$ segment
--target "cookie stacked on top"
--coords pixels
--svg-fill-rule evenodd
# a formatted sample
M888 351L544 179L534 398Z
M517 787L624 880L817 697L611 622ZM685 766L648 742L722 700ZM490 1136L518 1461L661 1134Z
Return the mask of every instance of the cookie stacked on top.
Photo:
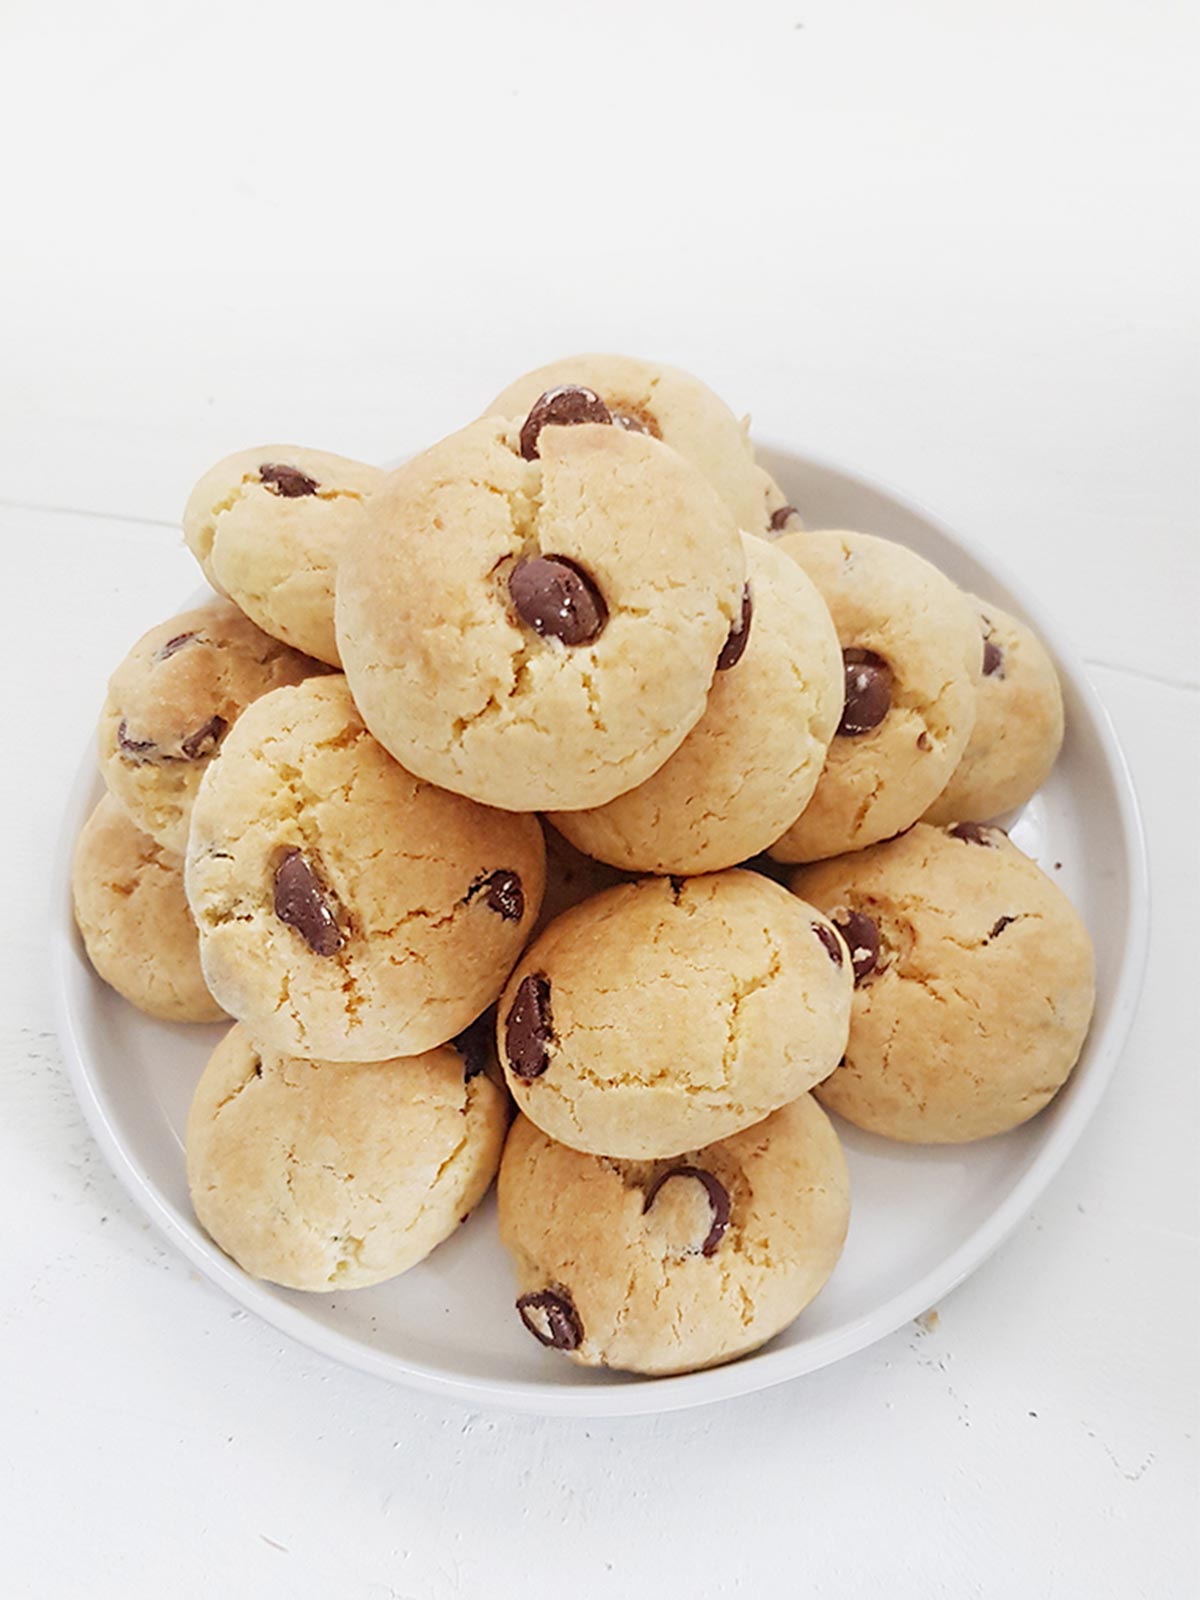
M137 1006L169 1021L233 1020L198 1084L187 1130L188 1178L199 1221L248 1272L300 1290L364 1287L406 1271L457 1227L499 1174L499 1233L516 1266L518 1316L539 1343L586 1364L665 1374L722 1362L761 1345L801 1313L835 1270L850 1219L847 1163L828 1111L888 1139L947 1142L1001 1134L1041 1110L1072 1070L1092 1013L1092 947L1068 901L991 821L1025 802L1050 770L1062 736L1062 702L1050 659L1023 624L968 596L911 551L865 533L811 531L755 459L743 425L695 378L627 357L585 356L540 369L506 389L479 419L391 473L319 452L273 446L227 458L201 479L185 510L184 535L221 598L149 632L114 674L101 725L101 766L109 791L81 836L74 867L77 920L96 970Z

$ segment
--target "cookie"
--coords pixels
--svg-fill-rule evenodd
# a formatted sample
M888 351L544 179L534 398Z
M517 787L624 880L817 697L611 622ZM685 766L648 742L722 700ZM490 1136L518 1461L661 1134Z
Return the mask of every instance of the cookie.
M227 1032L199 1079L185 1131L187 1175L195 1215L216 1243L249 1274L289 1288L316 1292L367 1287L406 1272L453 1232L488 1190L500 1158L508 1117L505 1095L483 1072L467 1077L462 1055L449 1045L413 1057L350 1065L297 1059L257 1044L239 1024Z
M546 880L541 910L534 932L538 933L559 915L606 889L627 881L626 875L616 869L581 852L551 825L543 820L546 854Z
M500 813L437 789L403 770L366 731L342 676L323 676L257 701L232 729L196 800L186 870L187 894L201 934L201 955L208 983L223 1005L266 1046L310 1059L374 1061L419 1053L452 1038L494 1000L536 921L543 888L544 847L537 819Z
M569 809L602 804L647 778L678 746L702 714L719 655L742 617L745 556L730 515L696 469L660 442L553 406L521 423L492 419L476 423L401 467L374 497L368 527L342 555L337 607L339 642L353 693L373 734L409 769L447 789L514 811Z
M321 668L260 630L229 602L215 601L155 626L140 639L113 674L100 721L98 737L100 769L108 787L140 828L171 852L182 855L186 848L191 809L203 775L230 728L248 705L275 687L298 683Z
M72 887L75 917L88 957L100 977L140 1010L161 1020L200 1023L220 1020L224 1014L206 987L201 967L197 931L189 913L183 886L183 863L138 829L111 794L103 797L80 833L73 860Z
M200 479L188 500L183 519L184 537L213 587L230 598L266 632L302 651L332 665L340 665L333 622L336 569L342 546L363 523L366 500L385 476L382 469L329 453L292 446L272 445L236 453L217 463Z
M726 503L740 529L752 533L764 533L783 496L767 473L756 464L746 419L740 421L718 396L693 375L661 364L613 354L586 354L562 359L528 373L500 393L483 415L523 418L543 393L565 386L586 388L601 400L618 426L662 440L696 466Z
M527 1330L543 1345L565 1352L577 1363L649 1374L675 1373L718 1364L757 1348L798 1317L829 1279L841 1252L849 1220L850 1195L846 1161L831 1123L807 1093L750 1128L669 1161L620 1161L572 1151L519 1117L506 1143L498 1184L500 1234L515 1263L518 1286L517 1310Z
M696 879L645 879L606 891L562 915L531 944L511 977L498 1007L498 1053L517 1106L544 1132L576 1149L627 1159L666 1158L731 1135L805 1092L835 1068L847 1038L852 977L845 949L826 918L789 897L788 891L753 872L735 870Z
M978 627L971 605L950 580L904 546L862 533L823 531L784 535L775 546L797 562L813 580L831 612L845 660L845 705L820 781L807 807L770 850L782 861L804 862L857 850L902 831L918 819L947 785L966 748L975 718L976 684L981 669Z
M1055 884L999 830L967 822L943 830L920 823L902 837L863 852L796 872L792 880L794 891L832 917L850 948L857 979L845 1062L815 1090L825 1106L870 1131L905 1142L960 1143L1004 1132L1031 1118L1049 1102L1073 1070L1087 1032L1094 1003L1094 963L1091 940L1078 914Z
M644 783L600 808L553 814L554 823L580 850L620 867L644 872L698 874L730 867L769 847L801 813L815 788L842 711L843 673L840 646L825 604L801 568L765 541L745 536L749 599L738 659L715 676L703 716L674 755Z
M946 788L924 814L927 822L942 823L962 819L996 818L1025 804L1047 778L1061 749L1064 732L1063 698L1056 671L1047 651L1030 628L997 607L970 596L977 609L983 640L983 670L978 692L976 721L968 745Z

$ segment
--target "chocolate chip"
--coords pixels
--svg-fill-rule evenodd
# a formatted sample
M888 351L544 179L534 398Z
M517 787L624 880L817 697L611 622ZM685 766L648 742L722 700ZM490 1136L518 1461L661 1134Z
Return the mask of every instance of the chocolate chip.
M196 630L175 636L167 641L155 654L154 661L159 662L165 661L185 645L198 637Z
M571 646L592 643L604 629L608 614L604 600L591 578L570 559L558 556L541 556L517 562L509 578L509 592L519 618L542 636L549 636Z
M554 1039L550 980L543 974L532 974L522 980L506 1020L505 1031L505 1052L514 1075L526 1081L531 1081L541 1076L549 1066L549 1044Z
M520 921L525 911L525 900L520 877L516 872L502 869L475 880L470 887L465 898L469 901L481 894L486 906L506 921Z
M260 480L269 491L281 497L297 498L316 494L319 485L316 481L298 469L287 465L272 463L263 463L259 470Z
M845 700L843 714L837 730L838 735L853 737L867 733L880 724L891 708L892 672L886 661L875 653L860 649L843 650L845 678Z
M566 1351L576 1350L582 1341L583 1330L575 1307L566 1291L542 1290L521 1295L516 1302L516 1308L526 1328L545 1347Z
M563 385L543 393L533 405L521 429L519 439L520 453L525 460L533 460L539 456L538 442L541 431L547 426L566 426L590 423L597 424L610 424L613 419L608 407L592 389L577 385Z
M611 420L613 425L628 431L648 435L658 439L662 438L661 430L653 414L641 407L623 405L620 410L611 410Z
M832 919L839 930L850 953L856 988L877 968L880 949L880 936L877 924L866 914L856 911L849 911Z
M344 946L345 940L325 887L315 869L299 848L287 850L276 869L274 880L274 911L280 920L297 931L316 955L331 957Z
M1001 917L995 922L988 935L989 940L993 939L999 936L1007 926L1011 925L1018 919L1006 915Z
M491 1006L450 1042L464 1060L464 1077L467 1082L486 1071L490 1061L495 1035L495 1007Z
M730 632L717 659L716 671L726 671L733 667L740 661L748 643L753 613L753 605L749 583L743 589L740 615L738 621Z
M150 753L156 751L157 747L154 741L135 739L129 736L127 723L123 718L117 728L117 743L122 752L133 761L152 759Z
M218 747L229 725L226 719L219 715L215 715L205 724L182 741L180 749L187 760L198 760L212 755Z
M948 829L949 836L959 840L989 848L995 848L994 843L988 835L990 830L978 823L969 821L955 824Z
M813 930L836 966L842 967L844 959L844 954L841 941L829 926L819 923L813 923Z
M791 518L800 516L797 508L791 505L783 505L772 512L769 524L770 530L778 532L786 528Z
M664 1173L652 1185L645 1197L643 1214L650 1211L665 1184L681 1178L698 1182L705 1190L711 1211L711 1223L697 1250L704 1256L709 1258L715 1253L725 1233L731 1215L731 1204L728 1192L724 1186L710 1171L693 1166L681 1166Z
M985 638L983 646L983 675L988 676L1004 677L1004 654L1000 647L990 638Z

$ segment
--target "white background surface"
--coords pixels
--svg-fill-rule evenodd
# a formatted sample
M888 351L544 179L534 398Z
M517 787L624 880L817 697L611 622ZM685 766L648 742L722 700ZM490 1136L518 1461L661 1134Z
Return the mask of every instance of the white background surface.
M1199 390L1191 195L1197 29L1185 0L844 0L334 5L6 1L1 11L3 198L0 216L0 519L9 709L0 1013L0 1512L5 1596L505 1597L532 1593L1005 1597L1188 1600L1196 1594L1196 846L1198 698L1195 444ZM219 453L250 443L298 441L380 460L431 440L464 420L521 368L589 346L655 354L698 371L770 436L892 482L1032 576L1083 652L1130 754L1148 822L1156 900L1150 974L1134 1037L1098 1119L1035 1216L937 1315L837 1368L760 1396L681 1416L601 1425L470 1414L332 1367L238 1313L158 1242L107 1173L70 1099L52 1031L44 953L50 861L62 798L111 668L133 638L195 586L175 526L190 483Z

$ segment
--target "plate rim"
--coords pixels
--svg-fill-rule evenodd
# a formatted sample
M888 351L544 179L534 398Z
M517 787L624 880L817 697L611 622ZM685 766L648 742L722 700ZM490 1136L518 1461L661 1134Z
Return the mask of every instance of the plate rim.
M855 1321L799 1347L765 1348L740 1360L700 1371L660 1378L630 1376L612 1385L553 1383L537 1379L481 1379L448 1372L418 1360L377 1351L278 1298L234 1263L142 1173L115 1127L92 1074L70 999L72 962L78 959L69 885L75 840L99 784L94 755L88 750L70 787L59 837L51 937L51 973L56 1026L70 1082L90 1131L125 1191L175 1248L234 1301L310 1350L377 1378L465 1405L525 1414L598 1418L666 1413L754 1393L834 1364L885 1338L951 1292L995 1253L1060 1171L1103 1098L1128 1038L1142 988L1148 951L1150 888L1145 832L1131 771L1109 715L1075 650L1024 584L968 537L954 532L924 506L883 481L762 439L761 450L883 497L986 568L1014 599L1018 610L1040 634L1092 721L1113 786L1131 893L1126 937L1107 1027L1096 1042L1085 1083L1003 1199L961 1243L922 1276Z

